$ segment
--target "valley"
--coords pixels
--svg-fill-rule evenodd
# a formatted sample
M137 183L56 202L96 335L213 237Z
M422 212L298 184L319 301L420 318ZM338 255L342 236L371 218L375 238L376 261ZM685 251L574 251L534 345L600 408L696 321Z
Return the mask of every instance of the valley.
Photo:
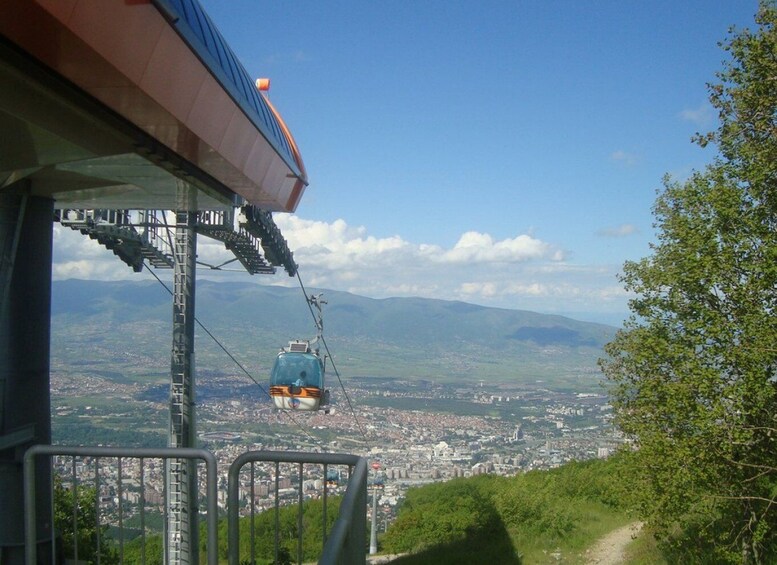
M394 301L398 316L385 303L334 292L327 323L327 343L335 360L329 359L328 383L333 399L332 413L286 413L275 410L267 394L269 369L280 341L304 334L307 320L296 312L300 297L290 289L241 285L232 289L245 304L239 310L244 319L263 304L271 311L286 299L290 314L256 318L253 324L238 324L234 307L216 285L205 284L198 303L201 318L241 365L237 365L201 330L196 335L197 365L196 398L199 445L216 453L223 474L231 460L244 451L256 449L348 452L361 454L380 464L383 483L381 506L386 521L391 520L408 487L485 473L509 476L535 469L551 469L569 461L606 457L623 442L611 423L612 413L595 364L603 341L615 329L576 321L439 301ZM69 281L54 284L51 387L54 443L69 445L165 446L167 441L169 378L169 307L153 297L160 290L144 283L84 283L88 289ZM349 323L337 318L349 311ZM258 303L249 308L246 295Z

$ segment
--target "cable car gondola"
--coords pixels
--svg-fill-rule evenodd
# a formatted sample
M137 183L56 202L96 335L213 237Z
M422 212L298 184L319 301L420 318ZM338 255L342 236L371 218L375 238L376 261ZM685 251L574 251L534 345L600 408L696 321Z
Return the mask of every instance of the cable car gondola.
M271 374L270 394L277 408L289 410L317 410L328 401L328 392L324 387L325 368L323 359L315 352L311 350L310 343L306 341L292 341L287 348L282 349L276 358Z
M297 340L289 342L288 347L281 350L277 356L271 372L270 383L270 394L276 408L287 410L313 411L329 404L329 391L325 389L325 359L320 356L318 350L311 347L321 338L323 326L320 315L322 302L321 295L310 297L309 302L319 309L319 317L317 321L318 333L317 337L312 341Z

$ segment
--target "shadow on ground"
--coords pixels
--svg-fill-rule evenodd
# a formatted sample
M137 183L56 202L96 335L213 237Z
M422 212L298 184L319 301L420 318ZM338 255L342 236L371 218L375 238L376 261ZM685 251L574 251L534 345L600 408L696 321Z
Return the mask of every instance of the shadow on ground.
M518 556L503 522L499 521L486 531L479 530L470 534L463 540L435 546L391 561L391 565L449 565L453 564L516 565L521 565L522 561Z

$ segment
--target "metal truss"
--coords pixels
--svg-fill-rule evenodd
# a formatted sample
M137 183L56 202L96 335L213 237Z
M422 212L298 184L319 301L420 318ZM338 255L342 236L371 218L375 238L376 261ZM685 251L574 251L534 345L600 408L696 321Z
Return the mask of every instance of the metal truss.
M243 223L238 223L237 229L235 228L234 209L227 212L217 211L204 211L199 213L199 218L195 228L197 233L225 243L225 247L233 253L237 259L250 274L274 274L276 271L275 267L267 263L261 253L262 247L261 242L257 237L246 230Z
M68 209L60 211L58 218L61 224L77 230L95 240L109 249L136 272L142 271L144 259L155 268L173 268L174 263L171 243L168 236L164 212L152 210L137 211L100 209L94 210L85 210Z
M79 231L109 249L136 272L142 271L144 261L155 268L172 269L175 264L172 230L173 226L168 220L168 212L163 210L63 209L54 217L63 225ZM195 232L222 242L235 257L249 274L275 274L277 267L283 267L291 277L296 274L297 266L285 240L274 221L270 212L250 206L224 211L202 211L196 214ZM210 267L219 270L225 264Z
M293 255L279 229L275 223L270 212L248 205L242 208L242 218L241 227L260 240L267 259L271 264L284 267L289 276L296 276L298 266L293 259Z

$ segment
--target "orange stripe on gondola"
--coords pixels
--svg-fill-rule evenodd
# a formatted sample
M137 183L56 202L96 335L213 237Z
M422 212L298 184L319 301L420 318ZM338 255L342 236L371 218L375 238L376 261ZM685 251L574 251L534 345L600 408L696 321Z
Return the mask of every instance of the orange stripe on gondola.
M289 386L276 385L270 387L270 396L286 397L293 398L291 397L304 398L321 398L321 389L314 387L293 387L294 389L300 391L293 394L289 391Z

